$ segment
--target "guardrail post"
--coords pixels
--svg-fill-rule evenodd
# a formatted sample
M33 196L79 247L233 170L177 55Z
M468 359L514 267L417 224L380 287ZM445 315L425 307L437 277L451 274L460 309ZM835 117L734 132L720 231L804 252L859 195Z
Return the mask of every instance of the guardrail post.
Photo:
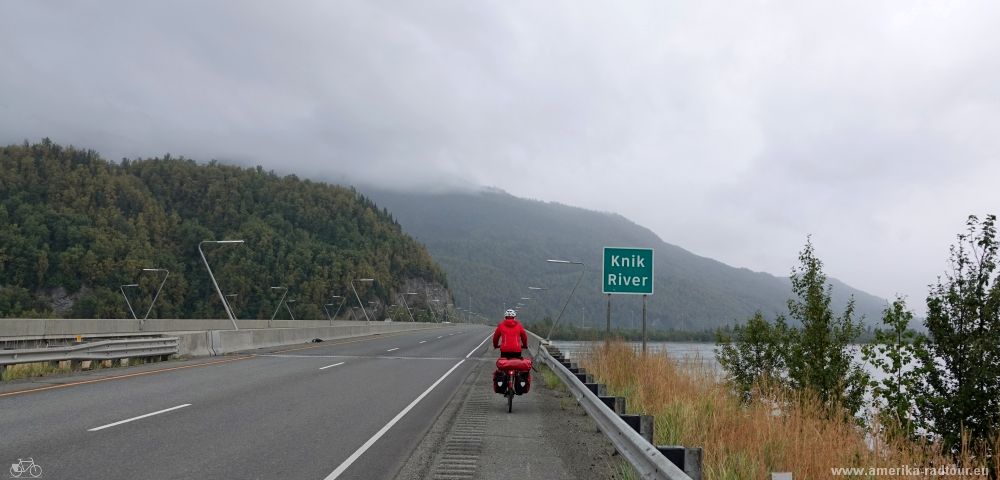
M654 417L650 415L619 415L623 420L645 439L651 444L653 440L653 433Z
M600 400L611 410L616 414L621 415L626 414L626 401L625 397L615 396L599 396Z
M682 446L657 446L656 448L669 460L675 465L682 470L693 480L701 480L702 476L702 447L687 448Z
M605 400L598 396L568 369L576 365L566 365L567 362L557 362L545 348L541 348L538 354L542 361L548 364L584 409L594 420L620 454L634 466L641 479L689 479L690 477L661 454L651 443L653 417L636 415L637 423L633 426L626 422L625 418L614 413ZM648 423L647 428L642 428L642 423ZM619 403L613 400L612 405Z
M603 384L591 382L585 382L585 386L592 392L600 398L605 398L606 392L606 386Z

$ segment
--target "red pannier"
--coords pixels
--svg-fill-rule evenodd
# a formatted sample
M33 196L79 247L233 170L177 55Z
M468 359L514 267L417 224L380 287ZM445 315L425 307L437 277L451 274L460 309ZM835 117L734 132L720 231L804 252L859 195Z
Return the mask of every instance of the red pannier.
M531 380L530 371L532 367L532 360L529 358L524 359L514 358L499 358L496 363L497 369L493 376L493 385L495 393L503 393L506 376L506 372L513 370L517 373L514 385L515 394L520 395L526 393L530 390Z
M522 359L518 358L499 358L496 363L497 370L505 371L514 370L520 372L530 371L532 367L532 360L529 358Z

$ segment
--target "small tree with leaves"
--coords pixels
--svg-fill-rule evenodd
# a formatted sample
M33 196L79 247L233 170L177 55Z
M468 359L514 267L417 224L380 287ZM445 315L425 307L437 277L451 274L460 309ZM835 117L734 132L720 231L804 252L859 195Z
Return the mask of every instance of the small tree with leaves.
M715 333L719 346L716 352L717 360L727 373L729 379L740 391L745 402L749 401L755 384L762 381L781 381L785 367L784 353L787 346L788 328L782 316L772 325L758 310L745 324L735 326L730 333L720 329Z
M898 297L883 311L882 322L888 329L876 329L873 341L862 348L865 361L885 374L883 379L870 381L873 397L879 408L878 421L884 428L883 432L890 437L900 435L909 438L914 435L915 425L912 413L914 405L913 397L917 390L915 386L918 380L916 373L912 368L915 360L914 347L920 348L920 339L914 331L908 328L914 314L906 308L905 300Z
M854 362L848 347L862 332L861 322L853 320L854 302L852 297L841 316L834 316L831 307L831 287L822 269L823 264L816 256L811 240L807 240L805 247L799 254L800 266L793 270L791 277L792 289L798 298L788 301L789 316L801 322L801 329L790 329L787 361L789 385L795 390L811 392L817 395L824 405L842 407L852 415L860 411L869 376Z
M793 270L791 277L792 289L797 298L788 301L789 316L801 322L801 328L790 328L782 316L772 326L759 312L744 325L735 327L731 338L719 332L720 347L716 352L717 358L731 380L747 398L753 384L764 377L779 381L795 390L814 394L828 407L840 406L852 414L860 411L869 376L854 362L848 345L861 333L861 323L853 320L853 298L841 316L835 317L831 309L831 288L822 269L822 262L817 258L811 241L808 240L799 256L800 266Z
M916 349L921 379L915 398L922 426L939 437L952 452L961 450L963 433L974 444L985 444L986 451L995 452L1000 426L1000 278L997 274L998 244L995 215L989 215L981 222L977 216L968 216L966 232L958 235L958 243L950 248L950 271L932 287L927 300L926 326L929 334L925 349Z

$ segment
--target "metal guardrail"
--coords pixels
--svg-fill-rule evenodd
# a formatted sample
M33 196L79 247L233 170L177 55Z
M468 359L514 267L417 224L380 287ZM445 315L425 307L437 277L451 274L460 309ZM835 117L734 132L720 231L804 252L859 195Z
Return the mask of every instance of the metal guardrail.
M97 341L62 347L37 348L6 350L0 350L0 365L6 365L41 362L72 360L109 360L125 358L133 358L177 354L179 337L155 337L153 338L119 339Z
M616 448L632 465L643 479L691 480L689 476L666 458L655 446L651 444L609 408L573 374L563 365L551 356L545 347L541 346L536 357L546 363L568 388L570 392Z

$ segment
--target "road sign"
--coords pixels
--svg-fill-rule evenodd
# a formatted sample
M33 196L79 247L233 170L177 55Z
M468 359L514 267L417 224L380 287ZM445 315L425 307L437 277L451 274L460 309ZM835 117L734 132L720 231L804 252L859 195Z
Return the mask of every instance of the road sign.
M602 293L607 294L630 294L649 295L653 294L653 249L605 247L602 274Z

